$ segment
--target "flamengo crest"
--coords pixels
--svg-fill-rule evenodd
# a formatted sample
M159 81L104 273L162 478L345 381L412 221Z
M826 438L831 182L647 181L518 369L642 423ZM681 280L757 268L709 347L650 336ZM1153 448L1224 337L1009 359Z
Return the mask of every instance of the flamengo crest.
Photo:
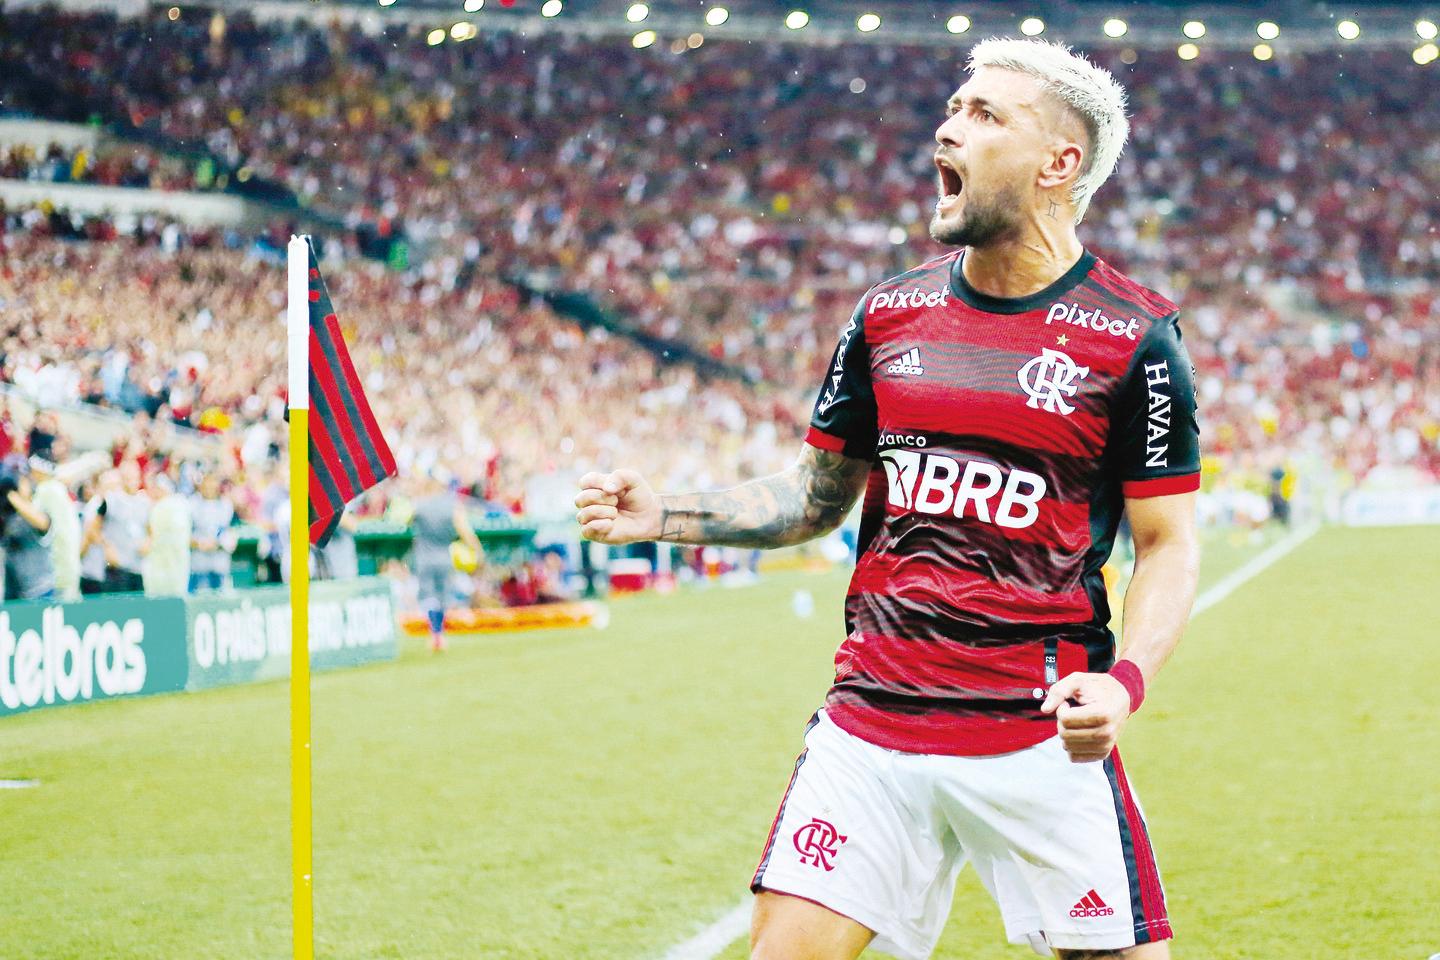
M830 860L838 854L838 846L846 842L847 836L839 835L832 823L813 817L811 822L799 828L794 835L793 844L799 854L801 863L821 867L827 872L835 869Z
M1048 348L1042 348L1041 355L1031 359L1022 366L1016 375L1019 384L1028 396L1026 406L1033 409L1042 408L1048 412L1057 413L1068 416L1077 408L1066 402L1065 398L1074 396L1078 389L1078 381L1086 378L1090 371L1090 367L1079 367L1066 353Z

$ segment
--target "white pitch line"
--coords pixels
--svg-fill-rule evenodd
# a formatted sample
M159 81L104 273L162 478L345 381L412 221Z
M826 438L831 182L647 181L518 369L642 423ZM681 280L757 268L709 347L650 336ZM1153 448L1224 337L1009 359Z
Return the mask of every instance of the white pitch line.
M691 938L670 948L663 956L661 960L712 960L748 930L752 903L747 900L729 911Z
M1229 597L1234 591L1281 559L1313 536L1320 528L1319 523L1311 523L1296 529L1208 588L1198 596L1191 613L1192 619Z
M1234 591L1264 571L1312 537L1321 528L1317 522L1296 529L1208 588L1198 596L1191 613L1192 619L1229 597ZM691 938L670 948L660 960L712 960L747 931L752 903L748 901L735 907Z

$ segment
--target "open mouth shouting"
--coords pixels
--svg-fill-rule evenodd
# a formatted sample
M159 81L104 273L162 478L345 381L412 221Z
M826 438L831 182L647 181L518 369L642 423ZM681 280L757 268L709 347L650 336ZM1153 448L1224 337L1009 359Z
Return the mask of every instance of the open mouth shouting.
M937 153L934 160L938 171L938 190L939 196L935 208L938 214L944 215L954 208L959 202L963 189L963 180L959 172L949 159Z

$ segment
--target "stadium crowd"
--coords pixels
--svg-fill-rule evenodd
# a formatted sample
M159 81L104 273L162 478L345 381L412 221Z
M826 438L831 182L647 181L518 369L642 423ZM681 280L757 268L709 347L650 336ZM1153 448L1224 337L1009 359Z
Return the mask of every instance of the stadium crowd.
M636 459L664 485L713 486L777 468L791 455L838 328L865 286L938 252L924 231L934 193L928 138L962 68L936 70L937 51L862 44L829 47L712 43L682 52L634 51L613 41L495 34L430 48L416 36L230 20L218 38L210 19L111 21L92 15L13 12L0 54L0 87L10 108L128 122L290 187L304 203L359 223L402 229L423 255L400 273L338 253L327 273L365 378L404 467L441 467L487 498L521 510L531 478ZM1417 83L1403 52L1289 54L1267 63L1210 49L1193 65L1158 52L1099 54L1132 90L1133 142L1090 212L1083 237L1103 257L1180 301L1199 378L1212 482L1263 488L1276 468L1337 472L1353 483L1378 467L1440 474L1440 298L1425 280L1440 272L1440 86ZM176 226L40 223L32 210L6 216L5 316L5 379L50 401L93 400L222 434L240 464L279 445L281 289L273 251L232 236L176 235ZM582 328L518 294L502 278L535 275L587 293L651 334L683 340L763 381L758 390L666 362L624 340Z
M39 149L29 144L14 144L0 152L0 178L57 183L70 183L170 191L209 189L217 186L213 174L213 162L205 161L194 166L157 150L130 143L107 143L96 149L51 144Z

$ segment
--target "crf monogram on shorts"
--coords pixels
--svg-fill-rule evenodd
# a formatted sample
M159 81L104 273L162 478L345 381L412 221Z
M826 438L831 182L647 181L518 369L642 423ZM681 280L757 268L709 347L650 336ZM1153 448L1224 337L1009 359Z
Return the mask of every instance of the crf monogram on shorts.
M838 847L846 841L847 837L839 834L835 827L828 822L814 817L811 822L798 829L793 838L794 846L799 853L801 863L821 867L827 872L833 870L834 866L831 861L838 853Z

